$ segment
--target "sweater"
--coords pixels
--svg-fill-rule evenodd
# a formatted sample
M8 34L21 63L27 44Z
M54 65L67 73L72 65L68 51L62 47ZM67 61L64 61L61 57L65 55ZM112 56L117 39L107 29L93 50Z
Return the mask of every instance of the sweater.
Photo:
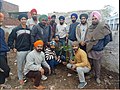
M77 52L75 54L75 59L74 57L75 63L75 65L78 67L85 67L85 66L89 68L90 70L91 68L90 63L89 63L86 52L83 50L79 48Z
M37 52L35 49L29 53L26 58L26 63L24 69L24 75L26 75L30 70L35 71L39 71L42 67L43 66L49 69L50 69L50 67L45 60L45 57L44 52L40 51L42 52Z

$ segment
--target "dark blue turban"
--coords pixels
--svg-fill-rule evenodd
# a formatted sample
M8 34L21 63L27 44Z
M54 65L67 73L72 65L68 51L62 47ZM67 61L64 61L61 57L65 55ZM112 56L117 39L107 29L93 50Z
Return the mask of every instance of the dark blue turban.
M84 18L88 19L88 15L84 13L80 15L80 20L82 17L86 17Z
M19 22L21 19L21 18L25 17L27 20L28 18L27 14L23 13L19 15L18 18Z
M76 13L72 13L74 14L71 14L71 19L73 15L74 16L75 16L77 20L78 16Z
M65 17L64 16L60 16L59 19L60 21L61 19L65 20Z

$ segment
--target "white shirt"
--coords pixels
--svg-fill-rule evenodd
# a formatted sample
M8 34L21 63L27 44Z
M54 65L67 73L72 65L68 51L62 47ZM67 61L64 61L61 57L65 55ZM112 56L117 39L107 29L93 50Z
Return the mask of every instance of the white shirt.
M28 29L29 27L31 31L33 27L33 26L39 23L37 22L36 24L35 21L31 18L29 19L28 19L26 24L28 27Z
M80 37L82 41L84 41L87 28L87 24L83 25L81 24L80 28L81 30L81 37Z
M57 30L56 31L56 35L59 35L61 39L62 38L65 38L67 33L67 28L66 30L67 25L65 24L62 25L58 24L56 28Z

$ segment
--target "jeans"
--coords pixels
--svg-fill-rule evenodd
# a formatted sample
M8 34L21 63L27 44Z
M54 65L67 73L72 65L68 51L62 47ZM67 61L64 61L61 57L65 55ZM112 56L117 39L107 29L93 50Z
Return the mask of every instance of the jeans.
M50 59L52 60L47 60L47 63L50 65L51 69L55 69L56 65L58 65L60 63L58 62L54 59Z
M85 82L84 72L85 73L86 73L90 71L91 70L87 67L77 67L76 70L77 74L78 72L79 81L81 82ZM68 63L67 66L67 68L71 69L72 64Z

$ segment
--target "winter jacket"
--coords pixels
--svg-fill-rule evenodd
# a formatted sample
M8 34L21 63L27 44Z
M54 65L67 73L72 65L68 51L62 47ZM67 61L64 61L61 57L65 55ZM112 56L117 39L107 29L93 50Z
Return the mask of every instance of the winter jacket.
M31 42L33 43L37 40L43 40L44 43L46 43L50 41L51 37L51 30L50 26L45 26L40 23L34 26L32 31L31 34L31 39L32 41Z
M19 51L26 51L30 50L31 46L31 40L30 29L28 28L22 28L22 27L20 24L19 26L13 29L9 36L8 41L8 45L11 49L16 48L18 52ZM15 47L14 44L14 40L15 42Z

